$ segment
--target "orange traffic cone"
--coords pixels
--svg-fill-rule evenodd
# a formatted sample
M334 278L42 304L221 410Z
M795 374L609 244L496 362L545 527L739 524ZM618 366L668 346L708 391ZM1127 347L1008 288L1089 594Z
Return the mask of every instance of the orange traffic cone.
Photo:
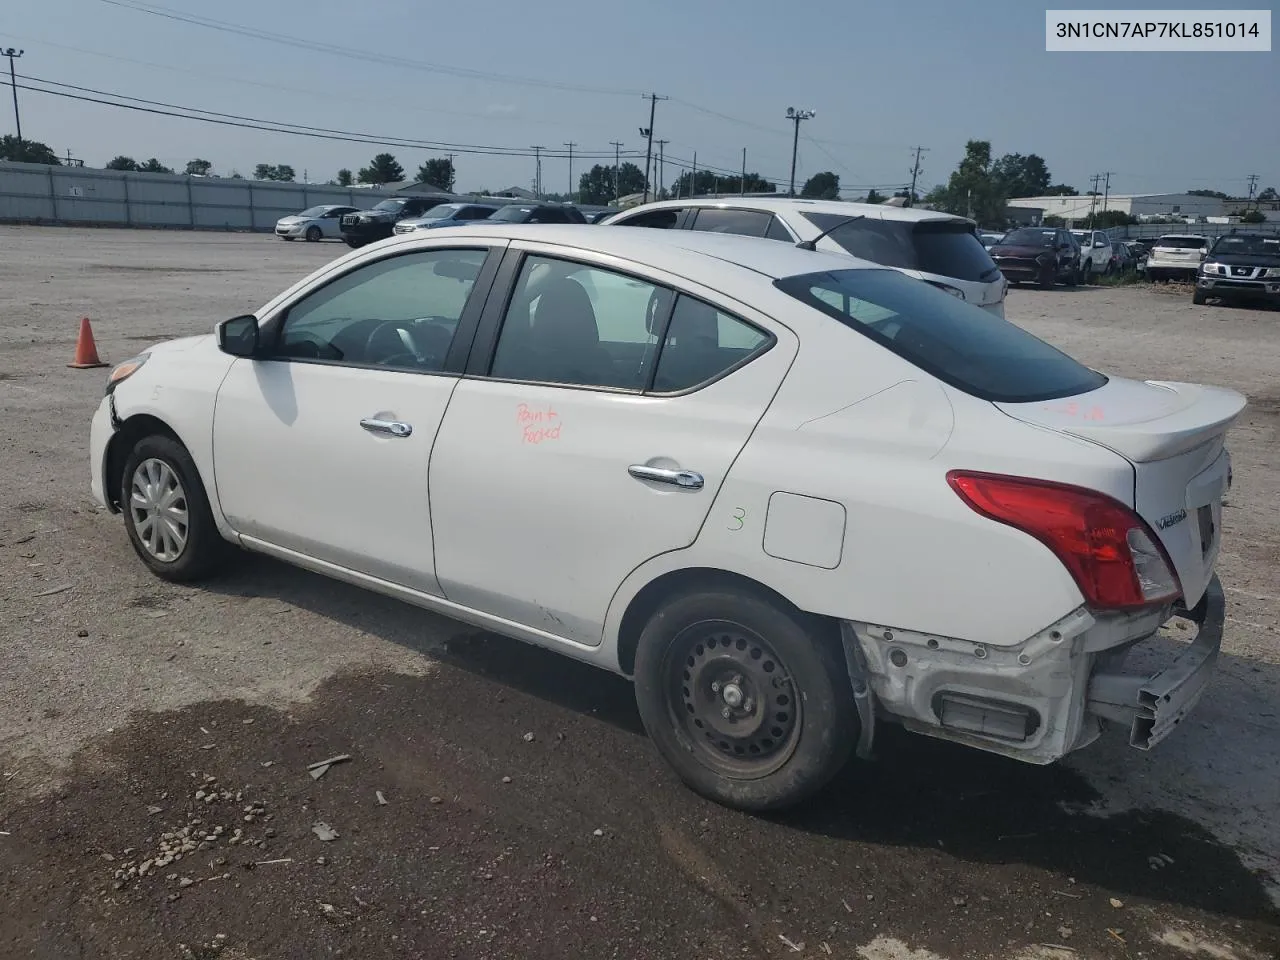
M81 321L74 359L68 366L74 368L92 368L109 366L99 358L88 317L83 317Z

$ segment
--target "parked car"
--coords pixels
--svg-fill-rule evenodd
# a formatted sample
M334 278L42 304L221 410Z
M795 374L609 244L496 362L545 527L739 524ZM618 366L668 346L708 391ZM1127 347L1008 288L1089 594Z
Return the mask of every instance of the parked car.
M1208 251L1209 243L1207 237L1191 234L1166 234L1156 239L1149 249L1145 271L1148 278L1154 281L1168 281L1172 279L1194 280L1198 274L1200 265Z
M603 220L621 211L618 207L592 208L587 208L579 207L585 218L588 223L599 223Z
M1021 227L1011 231L989 251L993 261L1010 283L1035 282L1042 288L1048 289L1059 283L1075 287L1080 274L1081 254L1077 241L1069 230L1051 227Z
M193 581L213 575L238 545L633 678L640 715L657 748L689 786L720 802L755 811L788 805L822 788L853 752L868 756L876 726L887 723L1041 765L1092 742L1106 723L1120 724L1136 748L1150 748L1174 730L1210 682L1221 640L1225 601L1214 571L1231 468L1224 437L1246 402L1239 392L1185 383L1149 383L1095 372L1025 330L901 272L839 255L735 236L562 225L517 226L491 220L400 236L329 262L252 313L217 323L213 333L156 344L113 369L89 431L92 496L117 516L140 561L162 580ZM1154 631L1177 611L1202 624L1194 640L1168 657Z
M487 219L500 222L513 224L530 223L547 224L586 223L586 217L573 205L545 202L547 203L515 203L504 206Z
M1081 283L1088 283L1094 274L1105 275L1110 272L1112 252L1110 237L1102 230L1071 230L1070 232L1077 242L1081 251L1079 273Z
M449 195L411 195L384 199L368 210L346 214L339 220L343 238L350 247L355 248L392 236L395 223L401 220L421 217L433 208L456 199Z
M1255 233L1236 233L1219 236L1200 265L1193 297L1193 303L1203 304L1210 300L1263 303L1274 306L1280 304L1280 236Z
M317 205L304 210L297 214L280 218L275 225L275 234L283 240L291 241L300 237L313 242L326 238L331 239L341 239L340 218L345 214L358 212L358 208L341 205Z
M424 215L420 217L398 221L392 230L396 234L412 233L417 230L434 229L487 218L501 207L497 205L472 203L445 203L434 207Z
M1123 241L1114 241L1112 245L1112 254L1107 273L1123 273L1135 269L1139 258L1138 252L1131 243Z
M944 213L885 205L798 199L741 198L732 200L714 199L661 201L640 205L602 221L600 225L637 226L667 229L732 233L780 241L789 244L816 242L816 249L851 255L900 270L969 303L976 304L1002 318L1008 284L977 237L974 221Z
M980 241L988 251L994 246L999 243L1005 235L1005 232L979 231L977 235Z

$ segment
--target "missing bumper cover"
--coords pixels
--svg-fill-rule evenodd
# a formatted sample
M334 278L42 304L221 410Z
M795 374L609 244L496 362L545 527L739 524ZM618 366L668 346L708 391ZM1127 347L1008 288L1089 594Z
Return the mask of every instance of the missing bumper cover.
M949 691L941 691L934 697L933 708L943 727L1012 742L1025 742L1035 734L1041 723L1040 715L1033 708L1017 702L983 698Z

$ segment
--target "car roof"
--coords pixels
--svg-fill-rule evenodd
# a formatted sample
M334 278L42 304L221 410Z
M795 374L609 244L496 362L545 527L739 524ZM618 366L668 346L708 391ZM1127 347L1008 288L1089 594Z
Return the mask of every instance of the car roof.
M772 279L816 272L855 269L888 270L883 265L842 254L804 250L792 244L769 239L699 231L654 231L586 224L558 224L530 225L481 220L464 227L447 227L432 231L431 241L450 238L474 240L484 238L539 241L627 259L680 275L684 275L690 254L743 268ZM389 244L422 242L414 233L380 241Z
M632 207L622 212L631 213L640 210L674 209L689 207L726 207L765 211L780 214L806 212L854 216L876 213L887 219L913 222L954 220L965 221L969 219L944 212L917 208L863 203L799 198L743 197L700 198L657 201Z

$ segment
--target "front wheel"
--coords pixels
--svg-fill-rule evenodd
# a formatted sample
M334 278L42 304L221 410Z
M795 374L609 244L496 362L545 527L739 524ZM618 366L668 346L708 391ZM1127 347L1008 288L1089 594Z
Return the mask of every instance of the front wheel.
M364 240L349 238L343 238L348 246L354 249L362 247L364 244Z
M1197 289L1193 291L1193 303L1197 305L1204 305L1207 301L1207 296L1204 291Z
M1086 285L1090 283L1092 276L1092 261L1085 261L1080 268L1080 283Z
M743 590L720 588L677 595L657 610L642 632L637 652L635 682L637 702L644 725L662 755L689 787L716 802L744 810L763 811L794 805L820 790L844 765L857 738L858 721L851 687L837 639L818 632L803 614Z
M314 225L307 228L305 232L305 239L309 242L318 242L322 236L322 232L319 227Z
M176 582L189 582L209 576L225 559L230 548L217 529L197 468L186 448L174 438L163 435L150 435L139 440L127 457L121 477L121 498L127 535L135 551L146 566L159 577Z

